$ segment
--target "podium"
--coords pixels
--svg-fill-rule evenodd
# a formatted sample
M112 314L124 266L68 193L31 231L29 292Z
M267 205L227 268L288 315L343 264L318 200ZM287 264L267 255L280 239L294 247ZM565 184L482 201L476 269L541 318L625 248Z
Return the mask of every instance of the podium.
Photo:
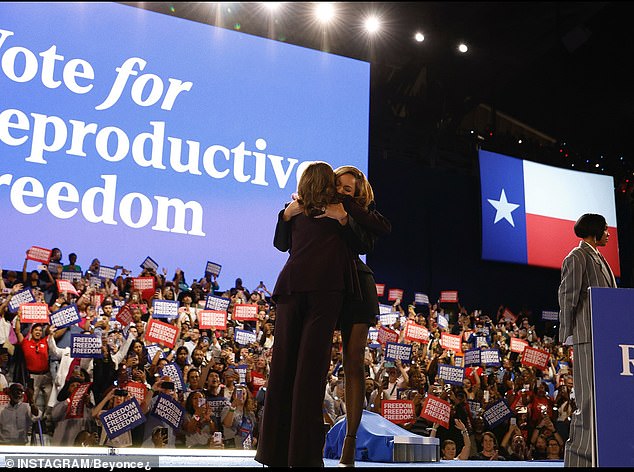
M378 414L364 410L357 434L355 461L378 462L440 462L440 457L439 439L426 437L415 434L391 422ZM339 420L328 432L326 436L326 444L324 450L324 457L330 459L339 459L346 433L346 421L345 417Z
M634 423L634 409L632 405L632 395L634 391L634 289L606 288L589 288L590 296L593 342L594 392L595 452L593 465L600 467L634 467L634 435L631 428Z

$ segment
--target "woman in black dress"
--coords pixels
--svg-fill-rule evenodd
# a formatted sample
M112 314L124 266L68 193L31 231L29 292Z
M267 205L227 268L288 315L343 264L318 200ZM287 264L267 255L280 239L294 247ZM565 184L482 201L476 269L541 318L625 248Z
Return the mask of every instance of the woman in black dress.
M360 170L352 166L345 166L335 169L337 190L343 197L343 205L348 215L348 224L353 231L354 237L347 240L354 253L354 260L359 280L362 300L347 297L344 302L340 323L343 343L343 361L345 377L346 419L346 435L340 460L340 466L354 466L357 431L360 423L364 406L365 382L364 360L369 328L375 325L378 313L378 299L373 272L360 258L358 254L365 254L373 250L376 238L390 233L392 224L375 209L374 195L371 185Z

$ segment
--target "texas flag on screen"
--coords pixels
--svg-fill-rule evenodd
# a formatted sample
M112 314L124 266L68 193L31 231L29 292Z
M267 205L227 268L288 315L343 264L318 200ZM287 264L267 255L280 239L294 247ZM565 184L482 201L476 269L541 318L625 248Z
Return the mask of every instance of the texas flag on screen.
M609 263L615 275L620 277L620 267L618 253L618 239L613 177L558 168L486 151L480 149L479 154L482 207L482 259L526 264L560 269L563 260L574 247L578 245L580 240L574 233L574 224L580 216L586 213L595 213L603 215L607 222L610 235L607 246L598 248Z

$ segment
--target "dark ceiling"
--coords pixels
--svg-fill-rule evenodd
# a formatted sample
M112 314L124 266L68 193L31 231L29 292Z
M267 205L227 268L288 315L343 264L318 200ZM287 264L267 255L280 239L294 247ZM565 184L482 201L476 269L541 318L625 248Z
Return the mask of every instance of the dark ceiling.
M399 139L410 140L414 149L420 149L416 142L426 133L438 132L444 128L456 133L463 118L479 104L483 103L556 140L555 148L566 142L566 150L581 163L587 161L588 170L597 171L592 164L603 155L604 173L616 176L617 184L634 175L634 143L630 137L634 124L634 95L629 72L634 50L630 25L634 4L629 2L339 2L342 18L336 29L324 34L310 18L312 2L287 2L273 19L260 3L215 3L123 2L129 5L231 29L240 23L240 31L368 61L372 66L371 135L376 130L377 139L390 139L386 135L396 126L407 131L399 133ZM370 11L379 12L385 25L385 34L370 43L359 26L360 18ZM464 55L456 54L455 47L459 40L465 41L471 49ZM426 40L416 44L412 38L416 30L423 31Z

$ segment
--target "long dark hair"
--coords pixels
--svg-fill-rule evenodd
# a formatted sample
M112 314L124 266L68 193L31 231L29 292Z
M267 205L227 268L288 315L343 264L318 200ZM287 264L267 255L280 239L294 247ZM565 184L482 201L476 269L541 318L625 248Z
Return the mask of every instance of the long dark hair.
M302 174L298 183L298 193L299 197L298 202L303 206L304 214L308 216L315 216L322 213L327 205L338 201L335 180L335 175L331 166L325 162L317 161L308 165Z

